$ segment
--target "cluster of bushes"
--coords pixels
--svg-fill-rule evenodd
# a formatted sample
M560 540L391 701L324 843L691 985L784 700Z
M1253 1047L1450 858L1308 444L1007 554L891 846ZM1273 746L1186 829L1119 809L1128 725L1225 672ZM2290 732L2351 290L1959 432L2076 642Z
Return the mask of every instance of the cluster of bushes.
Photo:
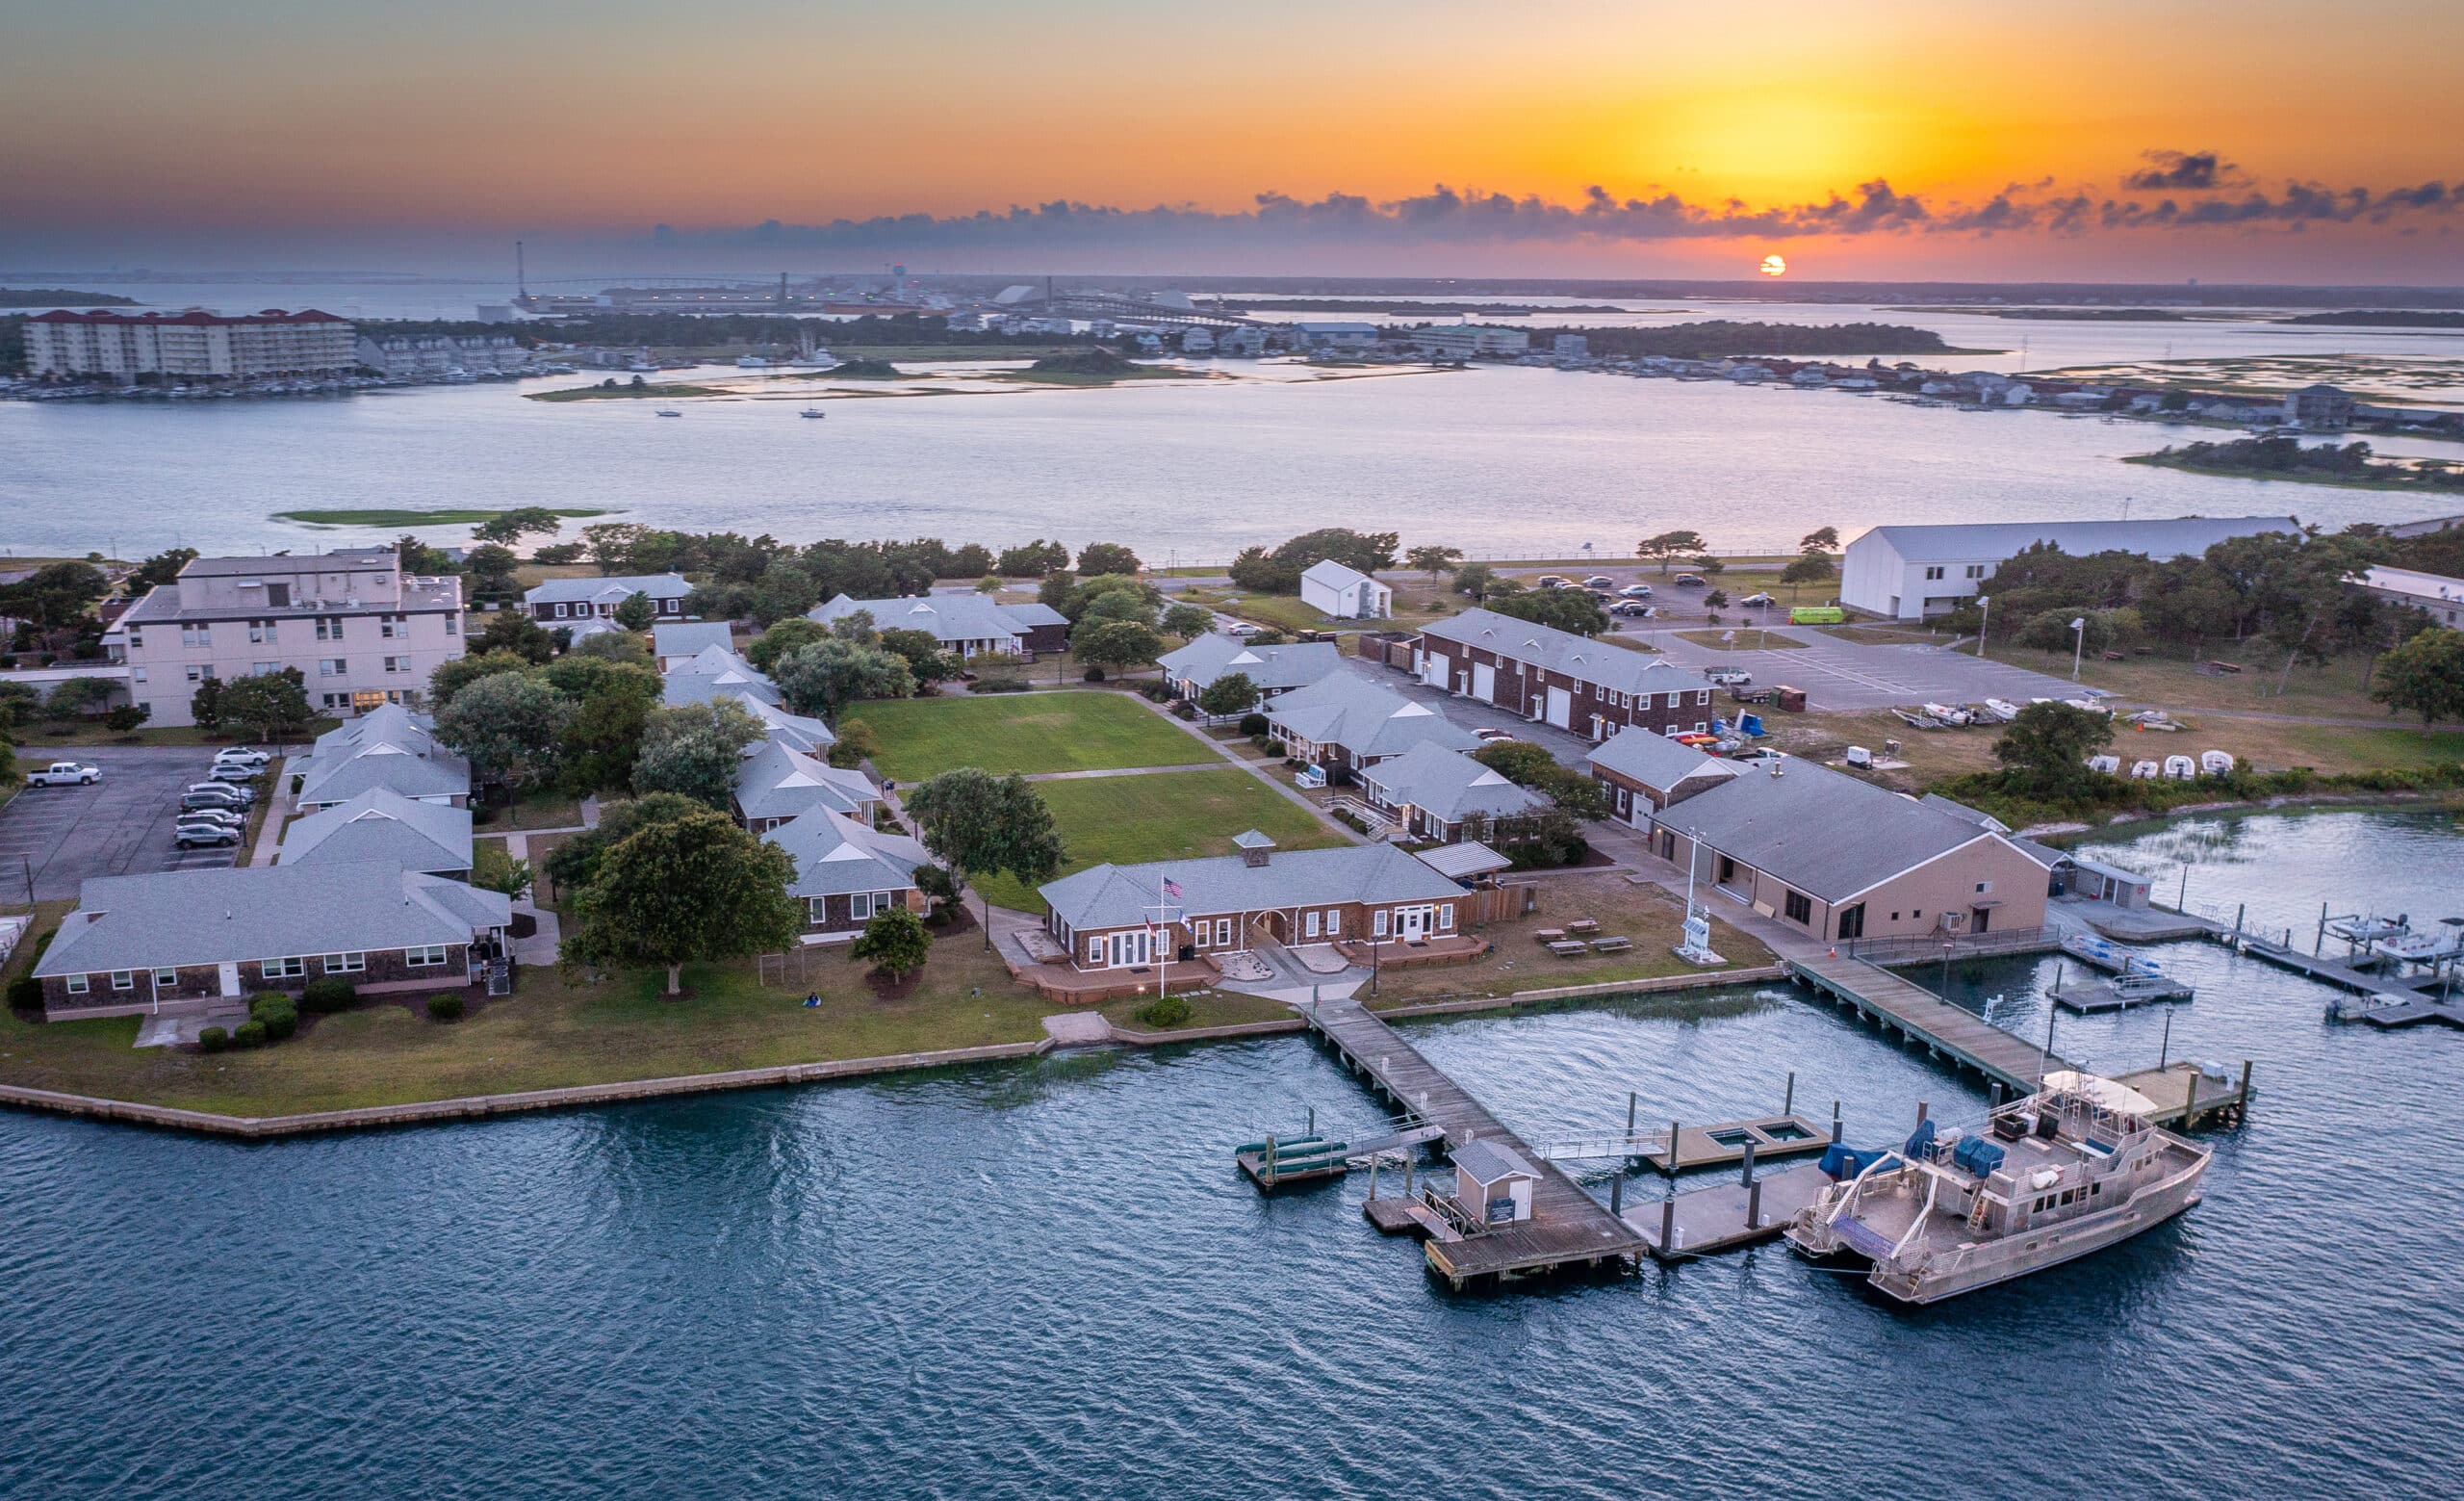
M1979 808L2016 826L2050 821L2092 821L2121 812L2143 810L2156 814L2194 804L2231 800L2253 801L2319 793L2386 793L2464 791L2464 763L2444 763L2419 768L2389 768L2328 775L2304 766L2262 773L2238 764L2232 772L2179 780L2148 780L2103 776L2085 779L2075 790L2048 796L2010 771L1976 772L1941 781L1932 789L1942 795Z
M1187 999L1178 996L1163 996L1139 1007L1132 1013L1136 1019L1150 1027L1161 1029L1181 1025L1191 1018L1193 1009Z
M293 1037L298 1029L300 1002L282 993L263 993L251 998L248 1019L230 1030L218 1026L205 1027L199 1034L199 1046L204 1052L217 1053L235 1047L245 1049L265 1047Z
M465 1014L465 997L458 993L441 993L427 997L424 1006L426 1013L432 1020L440 1022L451 1022L460 1020Z

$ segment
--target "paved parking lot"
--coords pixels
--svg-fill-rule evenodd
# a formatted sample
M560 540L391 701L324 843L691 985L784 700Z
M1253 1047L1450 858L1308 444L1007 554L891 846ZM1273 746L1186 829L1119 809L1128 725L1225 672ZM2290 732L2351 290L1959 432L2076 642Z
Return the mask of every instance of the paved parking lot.
M21 758L52 756L96 765L104 772L99 784L70 788L23 788L0 814L0 891L22 900L29 875L36 900L74 899L88 877L229 867L245 847L180 852L172 846L174 816L182 792L192 783L205 779L215 753L210 747L86 747L53 753L38 745L21 748Z
M1671 631L1636 633L1660 648L1666 661L1691 669L1713 663L1737 665L1752 673L1758 686L1784 683L1807 690L1810 710L1852 711L1915 705L1928 701L1975 704L1989 696L2023 704L2033 697L2066 697L2079 691L2065 680L1929 644L1866 646L1811 632L1773 630L1768 634L1811 642L1800 650L1721 650L1687 641ZM1738 627L1736 646L1750 649L1761 633L1758 628Z

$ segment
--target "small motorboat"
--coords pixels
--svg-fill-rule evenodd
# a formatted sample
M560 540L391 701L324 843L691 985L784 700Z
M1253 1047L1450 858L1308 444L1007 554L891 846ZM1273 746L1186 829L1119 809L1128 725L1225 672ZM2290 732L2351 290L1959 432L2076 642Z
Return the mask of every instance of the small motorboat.
M802 418L817 420L826 418L827 413L818 407L808 406L802 410L799 414Z
M662 407L655 410L655 415L662 418L678 418L683 415L680 409L669 407Z

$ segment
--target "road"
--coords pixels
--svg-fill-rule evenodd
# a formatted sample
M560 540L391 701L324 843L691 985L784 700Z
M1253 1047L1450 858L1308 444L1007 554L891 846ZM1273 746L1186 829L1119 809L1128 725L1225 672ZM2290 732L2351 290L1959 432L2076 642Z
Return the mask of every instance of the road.
M102 768L99 784L70 788L24 788L0 813L0 893L23 900L29 881L36 901L74 899L87 877L229 867L235 862L235 848L181 851L172 847L173 815L185 788L207 777L215 752L211 747L106 746L64 749L57 755ZM25 748L38 757L48 753L40 745Z

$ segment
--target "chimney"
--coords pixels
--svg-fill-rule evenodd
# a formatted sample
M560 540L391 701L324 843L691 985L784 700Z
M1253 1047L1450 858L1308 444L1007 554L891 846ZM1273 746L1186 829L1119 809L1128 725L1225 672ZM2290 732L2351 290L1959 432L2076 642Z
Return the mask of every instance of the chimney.
M1269 865L1270 853L1275 842L1260 831L1252 829L1235 837L1234 841L1241 852L1245 867L1263 867Z

